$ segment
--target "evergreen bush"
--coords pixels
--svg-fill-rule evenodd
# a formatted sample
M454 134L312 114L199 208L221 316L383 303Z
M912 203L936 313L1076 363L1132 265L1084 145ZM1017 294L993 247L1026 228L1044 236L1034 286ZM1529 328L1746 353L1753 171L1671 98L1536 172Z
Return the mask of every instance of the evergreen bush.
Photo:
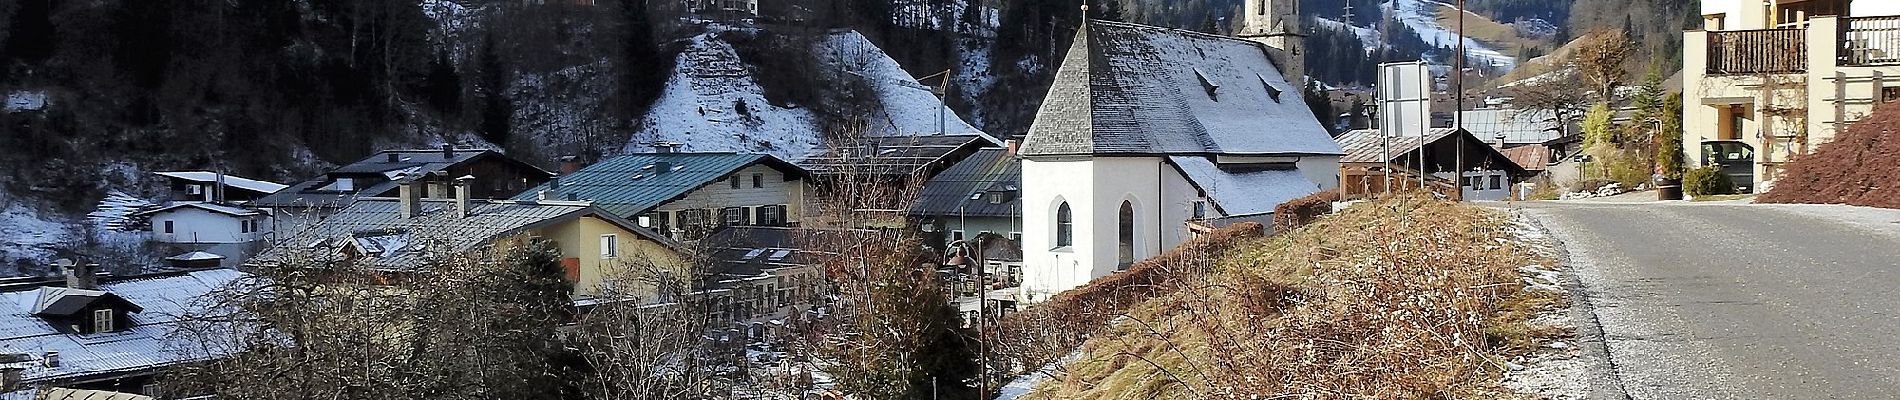
M1722 171L1720 167L1712 166L1706 166L1688 170L1683 179L1683 188L1687 194L1695 196L1732 194L1735 190L1734 184L1729 176Z

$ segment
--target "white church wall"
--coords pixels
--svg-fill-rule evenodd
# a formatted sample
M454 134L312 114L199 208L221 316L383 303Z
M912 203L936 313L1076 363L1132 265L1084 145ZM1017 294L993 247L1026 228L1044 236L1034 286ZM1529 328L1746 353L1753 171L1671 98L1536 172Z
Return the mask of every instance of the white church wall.
M1022 164L1024 280L1019 297L1026 302L1044 301L1055 294L1086 282L1088 278L1083 259L1095 250L1091 235L1094 209L1089 200L1094 190L1094 171L1090 162L1085 160L1065 161L1041 161L1025 159ZM1074 220L1074 244L1065 248L1056 249L1056 214L1059 204L1065 201L1069 203Z
M1319 185L1320 190L1336 190L1339 185L1339 164L1340 156L1308 156L1301 158L1295 165L1307 179Z

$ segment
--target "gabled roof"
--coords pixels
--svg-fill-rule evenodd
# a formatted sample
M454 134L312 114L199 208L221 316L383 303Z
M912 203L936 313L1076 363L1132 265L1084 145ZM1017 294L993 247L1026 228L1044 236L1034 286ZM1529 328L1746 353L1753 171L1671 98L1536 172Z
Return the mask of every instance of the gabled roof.
M1233 216L1268 213L1281 203L1317 192L1321 186L1310 181L1298 170L1290 167L1282 169L1235 165L1222 166L1203 156L1171 156L1167 159L1197 188L1205 193L1217 210L1226 215Z
M1340 159L1339 163L1376 163L1397 162L1418 151L1421 141L1420 136L1404 136L1385 139L1377 129L1361 129L1347 132L1336 138L1341 147L1348 153ZM1504 167L1515 172L1527 171L1493 146L1487 145L1469 132L1453 128L1433 128L1426 131L1422 143L1437 143L1456 134L1486 150L1488 154L1467 154L1468 157L1493 157L1505 163Z
M817 175L838 174L848 172L874 175L931 176L947 168L953 163L978 149L996 145L993 141L985 136L972 134L952 135L866 137L849 144L832 146L797 163Z
M769 166L791 177L805 177L805 170L769 155L726 153L635 153L604 160L517 195L516 200L535 200L543 190L549 192L553 199L588 201L615 215L631 218L666 203L683 198L695 190L717 182L747 167L761 164ZM656 165L663 162L672 166L670 171L657 171Z
M483 149L456 149L451 152L440 150L385 150L353 163L341 166L325 174L295 184L249 203L256 206L273 207L343 207L363 196L378 196L396 189L398 185L396 177L400 174L412 177L443 171L469 163L492 158L526 171L536 171L549 177L554 174L495 151ZM375 178L359 184L354 192L344 193L318 190L337 177L358 177Z
M811 254L796 242L800 230L796 228L770 227L725 227L711 233L700 242L707 247L713 266L709 269L710 289L725 288L718 282L764 277L770 271L781 269L807 266L815 262ZM801 231L808 233L819 231Z
M370 266L377 269L403 271L422 266L430 255L464 252L519 233L585 217L598 218L647 239L669 246L676 246L675 242L585 202L471 201L469 215L464 217L455 212L453 202L433 199L423 201L415 218L401 218L399 200L386 198L364 198L307 228L287 237L285 241L245 262L252 265L286 262L304 252L342 251L347 248L367 258Z
M1246 40L1143 25L1090 20L1079 29L1021 149L1023 156L1146 154L1324 155L1341 153L1304 101L1300 84L1290 83L1271 63L1262 44Z
M135 313L142 312L143 308L121 297L106 291L68 288L64 287L42 287L33 308L33 314L41 316L70 316L94 304L103 302Z
M1499 135L1503 136L1503 141L1508 144L1539 144L1559 137L1562 133L1551 128L1555 122L1555 113L1548 110L1492 109L1476 109L1463 112L1463 126L1475 136L1489 143L1496 143Z
M26 361L0 362L0 368L23 368L22 377L29 384L143 371L166 366L223 357L229 349L218 347L176 346L166 339L179 329L177 322L186 314L202 312L206 303L196 302L198 298L247 277L244 273L227 268L160 274L102 283L98 291L112 294L143 307L143 311L130 318L131 328L117 332L89 334L67 333L36 314L34 308L44 289L37 289L0 292L0 354L25 354ZM42 359L47 351L58 351L60 359L59 367L45 368Z
M1541 172L1547 170L1551 159L1551 153L1550 148L1542 145L1524 145L1501 150L1501 152L1519 166L1530 172Z
M288 186L282 184L245 178L226 174L222 178L225 186L237 188L267 194L276 192ZM158 172L154 174L175 179L200 183L213 184L219 180L218 173L210 171L172 171L170 172Z
M160 213L183 208L194 208L237 217L251 216L260 214L259 211L214 203L198 202L176 202L159 208L137 212L135 215L148 215Z
M1012 217L1022 215L1016 197L1020 194L1021 162L1005 149L988 148L980 150L933 177L921 188L917 200L910 209L909 215L960 215L976 217ZM1001 197L1002 203L994 204L986 197L993 194ZM972 195L986 196L979 199Z

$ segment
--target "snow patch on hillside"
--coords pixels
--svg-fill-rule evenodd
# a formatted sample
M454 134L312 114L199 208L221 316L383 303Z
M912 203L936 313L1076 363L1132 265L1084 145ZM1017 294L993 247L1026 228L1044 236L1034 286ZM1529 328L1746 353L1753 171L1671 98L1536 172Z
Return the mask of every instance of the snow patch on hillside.
M814 50L820 53L842 55L843 59L831 60L850 73L861 76L872 84L882 103L882 115L873 120L873 134L880 136L918 136L922 135L983 133L962 119L958 114L946 107L929 86L916 80L895 61L859 33L852 31L832 35L829 40Z
M653 141L671 141L685 144L685 151L723 151L771 154L782 159L801 160L818 144L820 126L813 112L795 105L780 107L772 105L763 97L764 89L751 75L733 47L711 32L692 37L687 47L677 56L674 74L669 78L662 95L643 118L633 138L626 146L627 152L644 152Z
M55 256L54 248L60 244L75 241L76 237L68 229L66 224L52 219L36 210L19 203L10 201L0 201L5 206L0 206L0 227L5 227L5 231L0 231L0 277L18 275L24 272L15 268L14 265L43 263ZM0 193L0 199L4 199L6 195Z
M1343 22L1325 18L1316 18L1319 24L1325 27L1336 30L1350 30L1364 45L1366 50L1372 50L1377 48L1380 41L1380 32L1376 29L1351 25Z
M1436 20L1436 14L1439 8L1450 8L1454 6L1441 2L1424 0L1393 0L1385 6L1397 15L1397 19L1416 32L1425 43L1449 47L1455 46L1458 41L1458 36L1454 30L1439 24ZM1502 71L1508 71L1516 67L1517 61L1514 57L1506 55L1474 39L1466 38L1464 42L1468 53L1472 58L1495 65Z

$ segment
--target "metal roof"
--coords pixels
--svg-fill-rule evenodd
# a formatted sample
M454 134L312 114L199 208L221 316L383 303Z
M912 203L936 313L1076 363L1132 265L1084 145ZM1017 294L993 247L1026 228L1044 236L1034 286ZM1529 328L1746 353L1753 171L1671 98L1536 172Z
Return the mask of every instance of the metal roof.
M637 153L611 158L589 166L517 195L516 200L535 200L545 190L553 199L588 201L615 215L632 218L668 202L682 198L694 190L714 183L744 168L761 163L769 165L793 177L802 177L806 173L795 166L768 155L727 153ZM656 166L665 162L672 167L662 172Z
M0 291L0 354L24 354L28 360L0 364L0 368L23 368L22 376L27 383L51 382L64 379L144 371L159 367L223 357L227 354L216 346L206 347L174 346L170 343L182 316L204 312L203 303L194 302L198 298L249 276L236 270L215 269L141 277L101 284L99 291L111 293L143 307L143 311L128 317L132 327L122 331L92 334L67 334L31 311L42 290ZM42 360L48 351L59 352L59 367L46 367Z
M929 176L944 168L961 156L977 149L994 145L993 141L983 136L971 134L951 135L866 137L844 145L834 145L797 163L801 166L818 175L837 174L847 171L873 175L914 175Z
M1406 136L1394 137L1384 140L1377 129L1363 129L1346 132L1335 139L1339 145L1346 153L1341 159L1340 163L1381 163L1405 157L1407 154L1417 152L1421 138L1417 136ZM1455 128L1432 128L1427 131L1425 142L1435 142L1455 132Z
M277 207L317 207L336 208L349 205L359 197L380 196L395 190L399 185L395 178L398 173L413 177L446 170L470 162L490 157L494 157L523 169L537 171L550 177L554 174L494 151L483 149L456 149L451 152L440 150L385 150L353 163L341 166L325 174L295 184L249 203L254 206ZM359 184L355 191L346 193L317 190L337 177L369 178Z
M266 194L272 193L288 187L282 184L251 179L225 174L221 177L224 185ZM219 173L210 171L172 171L170 172L158 172L154 174L181 180L203 183L214 183L219 181Z
M401 218L399 200L386 198L365 198L307 228L290 235L281 243L246 262L252 264L285 262L305 251L340 251L350 246L367 256L373 269L408 270L425 265L429 256L467 251L501 238L556 223L587 217L596 217L653 241L672 246L672 241L584 202L489 201L481 200L470 202L470 214L465 217L454 211L453 201L437 199L422 200L416 216L407 219Z
M983 217L1013 217L1021 215L1020 200L1021 162L1005 149L988 148L978 150L973 154L933 177L921 188L917 200L910 209L910 215L959 215ZM991 203L991 196L999 196L1000 203Z
M208 211L234 216L249 216L261 213L258 211L237 207L213 203L191 201L189 202L176 202L159 208L137 212L135 215L150 215L186 207L202 209Z
M1526 170L1533 172L1540 172L1548 169L1551 159L1551 153L1548 147L1534 144L1514 147L1501 150L1501 153Z
M1297 169L1271 169L1241 168L1237 166L1222 166L1203 156L1171 156L1167 159L1196 187L1205 193L1219 211L1230 216L1266 213L1272 212L1280 203L1320 191L1320 185L1310 181Z
M1105 21L1088 21L1079 29L1020 151L1026 156L1133 154L1337 155L1341 152L1303 100L1301 85L1289 82L1271 63L1262 44L1241 39L1166 28Z

